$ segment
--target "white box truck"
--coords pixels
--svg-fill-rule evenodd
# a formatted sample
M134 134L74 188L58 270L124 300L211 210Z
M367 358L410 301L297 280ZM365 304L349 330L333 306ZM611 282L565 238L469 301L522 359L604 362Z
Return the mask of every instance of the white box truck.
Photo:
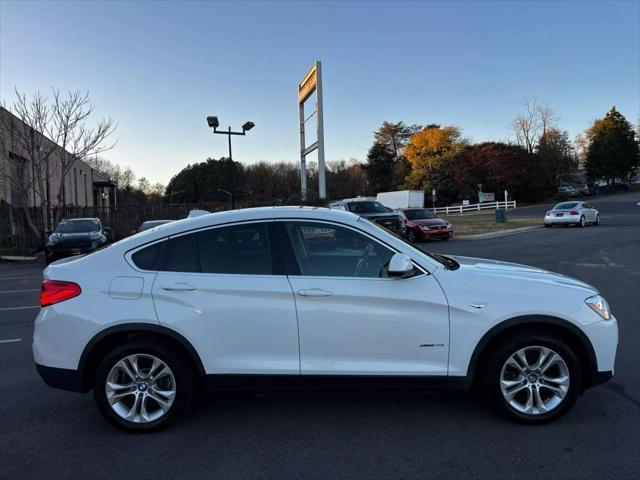
M405 208L420 208L424 207L424 191L408 190L404 190L402 191L382 192L377 194L377 200L385 206L392 209Z

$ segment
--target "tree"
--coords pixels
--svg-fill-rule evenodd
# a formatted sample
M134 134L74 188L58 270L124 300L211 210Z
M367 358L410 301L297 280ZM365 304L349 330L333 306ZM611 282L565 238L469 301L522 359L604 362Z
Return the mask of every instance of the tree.
M553 109L549 106L538 104L536 99L525 99L525 113L518 115L511 124L515 135L517 144L527 149L528 153L533 153L540 137L545 135L547 131L554 127L557 118Z
M407 187L420 189L429 188L439 188L429 181L430 170L445 158L450 157L465 147L468 143L462 136L460 128L456 126L443 126L432 124L413 134L405 150L405 155L411 166L411 172L406 179Z
M536 153L540 161L542 174L545 178L549 194L556 191L561 182L569 180L574 176L578 165L578 160L575 148L569 139L569 135L567 131L561 131L553 128L548 130L542 135L536 148Z
M8 183L21 199L27 223L34 234L40 237L49 227L52 219L47 189L47 178L57 174L61 180L58 195L59 203L64 204L66 199L64 188L66 177L76 160L110 149L114 146L104 144L116 128L112 119L103 119L92 128L86 124L94 110L89 101L88 93L70 92L67 97L62 97L58 90L53 89L53 100L48 99L38 92L29 97L15 89L16 98L12 106L6 111L0 111L5 134L0 140L1 146L10 160L9 172L0 172L0 181ZM31 210L27 207L31 204L40 209L44 221L41 227L34 221Z
M394 155L392 151L388 149L386 145L376 142L368 151L366 169L368 181L368 188L369 192L374 193L388 191L393 189L393 184L395 165Z
M453 157L453 175L457 188L464 194L469 195L476 190L477 184L483 184L483 191L493 192L498 195L506 189L512 196L525 201L535 201L544 199L548 192L548 187L544 176L540 176L540 169L539 158L522 147L498 142L487 142L465 147Z
M634 174L640 162L638 140L633 128L623 115L618 112L614 105L604 118L595 121L593 125L587 132L589 143L586 159L586 167L589 178L594 179L605 178L611 183L617 178L626 179Z
M43 133L69 154L60 156L60 172L62 180L59 188L58 199L61 204L66 204L65 180L76 160L85 158L111 149L116 144L109 144L105 143L116 128L114 120L110 118L103 118L92 128L87 125L87 121L94 111L94 107L90 103L88 92L83 93L79 91L68 92L66 96L62 96L59 90L53 89L53 99L51 107L51 120L44 125Z
M402 121L395 123L384 121L382 125L374 134L374 142L383 145L393 154L394 161L399 161L403 153L405 147L411 136L422 128L421 126L416 124L409 126Z

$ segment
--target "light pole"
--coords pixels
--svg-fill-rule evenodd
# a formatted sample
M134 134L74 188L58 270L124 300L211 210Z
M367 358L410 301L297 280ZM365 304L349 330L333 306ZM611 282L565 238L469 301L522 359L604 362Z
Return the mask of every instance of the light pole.
M229 194L231 202L231 208L235 209L234 181L235 179L235 165L232 158L232 152L231 135L246 135L246 132L252 129L255 125L253 122L249 121L242 125L242 132L234 132L229 126L227 130L218 131L219 121L217 116L207 116L207 122L209 127L213 128L213 133L227 135L228 139L229 159L231 163L231 191L227 192L220 189L219 190Z

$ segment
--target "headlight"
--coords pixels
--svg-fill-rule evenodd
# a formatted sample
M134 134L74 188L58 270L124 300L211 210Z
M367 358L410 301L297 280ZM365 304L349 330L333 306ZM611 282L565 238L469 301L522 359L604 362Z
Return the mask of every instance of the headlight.
M52 245L58 242L60 235L56 233L54 233L50 235L48 239L47 244Z
M608 303L603 297L599 295L595 295L586 299L585 303L602 318L605 320L611 320L611 315Z
M429 227L427 226L421 226L421 228L420 226L421 230L429 230Z
M93 240L97 240L101 238L102 234L99 232L93 232L90 237Z
M451 223L447 222L447 228L452 228L453 226Z

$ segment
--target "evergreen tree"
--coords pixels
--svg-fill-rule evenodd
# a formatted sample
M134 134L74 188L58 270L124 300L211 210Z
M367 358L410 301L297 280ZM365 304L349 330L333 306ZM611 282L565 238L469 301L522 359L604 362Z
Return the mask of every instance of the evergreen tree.
M586 160L586 168L590 179L606 179L611 183L616 178L626 179L634 174L640 163L638 141L634 129L624 116L618 112L614 106L603 119L597 119L587 133L589 144Z

